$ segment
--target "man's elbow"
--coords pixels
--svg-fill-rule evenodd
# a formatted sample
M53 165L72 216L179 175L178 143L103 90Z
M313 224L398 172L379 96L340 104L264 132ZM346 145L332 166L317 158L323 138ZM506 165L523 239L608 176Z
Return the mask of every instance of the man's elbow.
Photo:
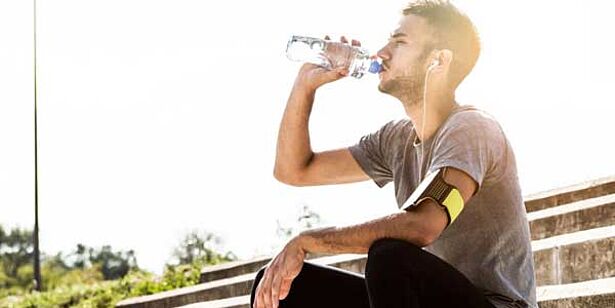
M430 245L436 241L447 226L448 222L448 219L445 212L442 207L432 200L426 200L420 203L418 207L414 207L408 212L409 224L409 228L415 231L413 235L415 238L415 244L424 247Z
M428 230L424 230L416 239L414 243L420 247L425 247L430 245L436 241L439 237L440 233Z
M305 186L306 186L305 181L303 181L303 177L302 177L300 172L284 172L282 171L278 168L274 168L274 170L273 174L275 179L282 183L289 185L298 187Z

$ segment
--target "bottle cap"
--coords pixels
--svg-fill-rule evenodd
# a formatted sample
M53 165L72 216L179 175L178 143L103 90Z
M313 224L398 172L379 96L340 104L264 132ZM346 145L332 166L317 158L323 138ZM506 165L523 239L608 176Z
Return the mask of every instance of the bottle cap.
M371 73L379 73L381 71L382 67L380 63L378 61L374 60L370 65L369 70L367 70Z

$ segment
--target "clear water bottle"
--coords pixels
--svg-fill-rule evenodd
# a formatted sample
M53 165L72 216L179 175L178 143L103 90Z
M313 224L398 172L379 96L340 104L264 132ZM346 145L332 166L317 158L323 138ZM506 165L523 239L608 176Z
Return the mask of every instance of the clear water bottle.
M381 64L375 59L371 59L367 50L364 48L349 45L339 42L335 42L316 38L292 35L287 43L286 55L290 60L311 63L330 70L342 67L347 68L350 76L357 78L361 78L366 72L375 73L379 73L381 69Z

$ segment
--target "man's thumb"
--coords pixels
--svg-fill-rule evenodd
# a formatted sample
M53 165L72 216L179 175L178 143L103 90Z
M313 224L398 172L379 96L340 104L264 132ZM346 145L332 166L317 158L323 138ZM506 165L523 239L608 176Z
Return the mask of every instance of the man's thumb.
M344 68L335 68L337 69L333 69L326 72L326 79L325 83L326 83L338 80L346 76L348 71Z

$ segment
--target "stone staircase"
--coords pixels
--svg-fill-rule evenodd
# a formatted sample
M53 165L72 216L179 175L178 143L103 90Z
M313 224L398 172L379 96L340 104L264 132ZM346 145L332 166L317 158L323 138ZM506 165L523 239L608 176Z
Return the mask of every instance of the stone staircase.
M531 232L537 283L537 297L541 308L561 308L584 307L615 308L615 176L527 196L525 200ZM176 307L180 306L192 308L249 308L251 286L257 271L269 262L270 258L261 258L253 260L233 262L204 268L201 274L200 284L193 286L141 297L127 299L118 303L116 307ZM333 266L363 274L366 261L366 255L345 254L311 259L315 263Z

